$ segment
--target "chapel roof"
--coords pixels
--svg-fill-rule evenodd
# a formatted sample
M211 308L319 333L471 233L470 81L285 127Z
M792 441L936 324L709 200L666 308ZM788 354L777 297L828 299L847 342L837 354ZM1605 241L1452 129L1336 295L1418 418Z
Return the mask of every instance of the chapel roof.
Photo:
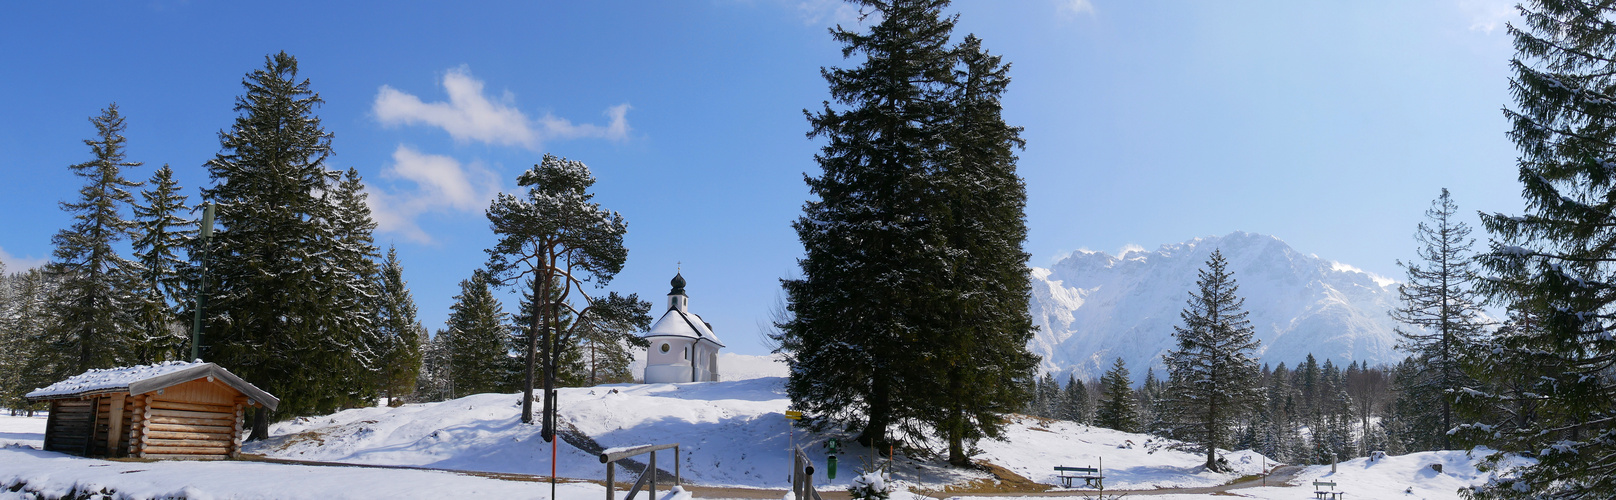
M721 347L725 347L723 343L715 336L707 325L698 315L670 308L650 329L644 336L648 338L662 336L670 336L690 338L701 340L708 340Z

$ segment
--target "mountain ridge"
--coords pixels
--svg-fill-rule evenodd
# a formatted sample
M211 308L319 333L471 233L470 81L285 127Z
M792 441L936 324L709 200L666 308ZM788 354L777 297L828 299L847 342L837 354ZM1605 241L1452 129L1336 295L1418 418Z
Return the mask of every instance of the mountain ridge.
M1404 357L1395 350L1397 323L1386 314L1397 304L1397 282L1346 264L1299 252L1277 237L1240 231L1226 235L1202 237L1179 243L1165 244L1152 252L1132 245L1115 254L1079 249L1046 268L1032 267L1031 313L1040 330L1029 343L1029 350L1043 357L1039 370L1065 378L1068 373L1085 379L1097 378L1120 356L1137 382L1153 367L1159 377L1165 375L1161 355L1174 345L1172 333L1201 269L1214 249L1222 249L1261 345L1258 354L1263 363L1294 365L1311 353L1321 362L1329 359L1342 366L1354 361L1393 363Z

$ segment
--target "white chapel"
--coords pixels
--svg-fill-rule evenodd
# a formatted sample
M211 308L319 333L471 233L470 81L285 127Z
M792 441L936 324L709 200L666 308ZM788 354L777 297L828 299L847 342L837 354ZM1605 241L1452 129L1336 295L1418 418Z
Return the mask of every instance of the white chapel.
M684 289L686 280L678 273L671 281L672 289L668 295L668 305L665 313L644 336L649 342L644 379L645 383L669 383L715 381L719 380L718 351L724 346L712 332L712 326L688 310L688 298Z

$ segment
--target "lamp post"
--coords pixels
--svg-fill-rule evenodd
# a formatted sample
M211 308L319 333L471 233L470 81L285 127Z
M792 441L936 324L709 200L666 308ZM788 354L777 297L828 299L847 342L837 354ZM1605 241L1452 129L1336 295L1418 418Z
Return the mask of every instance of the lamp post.
M214 212L215 204L210 202L204 206L203 216L199 230L202 253L200 261L200 272L196 289L193 299L195 306L191 345L191 359L200 361L200 334L202 326L203 311L207 264L209 251L209 241L213 232Z

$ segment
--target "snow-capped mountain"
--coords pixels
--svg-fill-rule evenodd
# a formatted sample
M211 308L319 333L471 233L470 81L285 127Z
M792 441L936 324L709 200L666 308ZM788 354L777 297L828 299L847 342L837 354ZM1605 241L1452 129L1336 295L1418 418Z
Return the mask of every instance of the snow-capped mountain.
M1148 367L1165 376L1162 357L1174 344L1172 334L1200 271L1215 249L1222 249L1261 345L1258 352L1264 363L1294 365L1311 353L1322 363L1328 358L1343 367L1350 362L1394 363L1405 356L1394 349L1397 339L1388 311L1397 305L1397 282L1349 266L1298 252L1276 237L1239 231L1225 236L1200 238L1150 251L1132 248L1116 255L1080 249L1048 268L1031 268L1033 292L1030 310L1040 330L1029 344L1030 351L1043 357L1041 371L1055 373L1063 383L1068 372L1083 378L1097 378L1121 356L1136 381L1142 380Z

